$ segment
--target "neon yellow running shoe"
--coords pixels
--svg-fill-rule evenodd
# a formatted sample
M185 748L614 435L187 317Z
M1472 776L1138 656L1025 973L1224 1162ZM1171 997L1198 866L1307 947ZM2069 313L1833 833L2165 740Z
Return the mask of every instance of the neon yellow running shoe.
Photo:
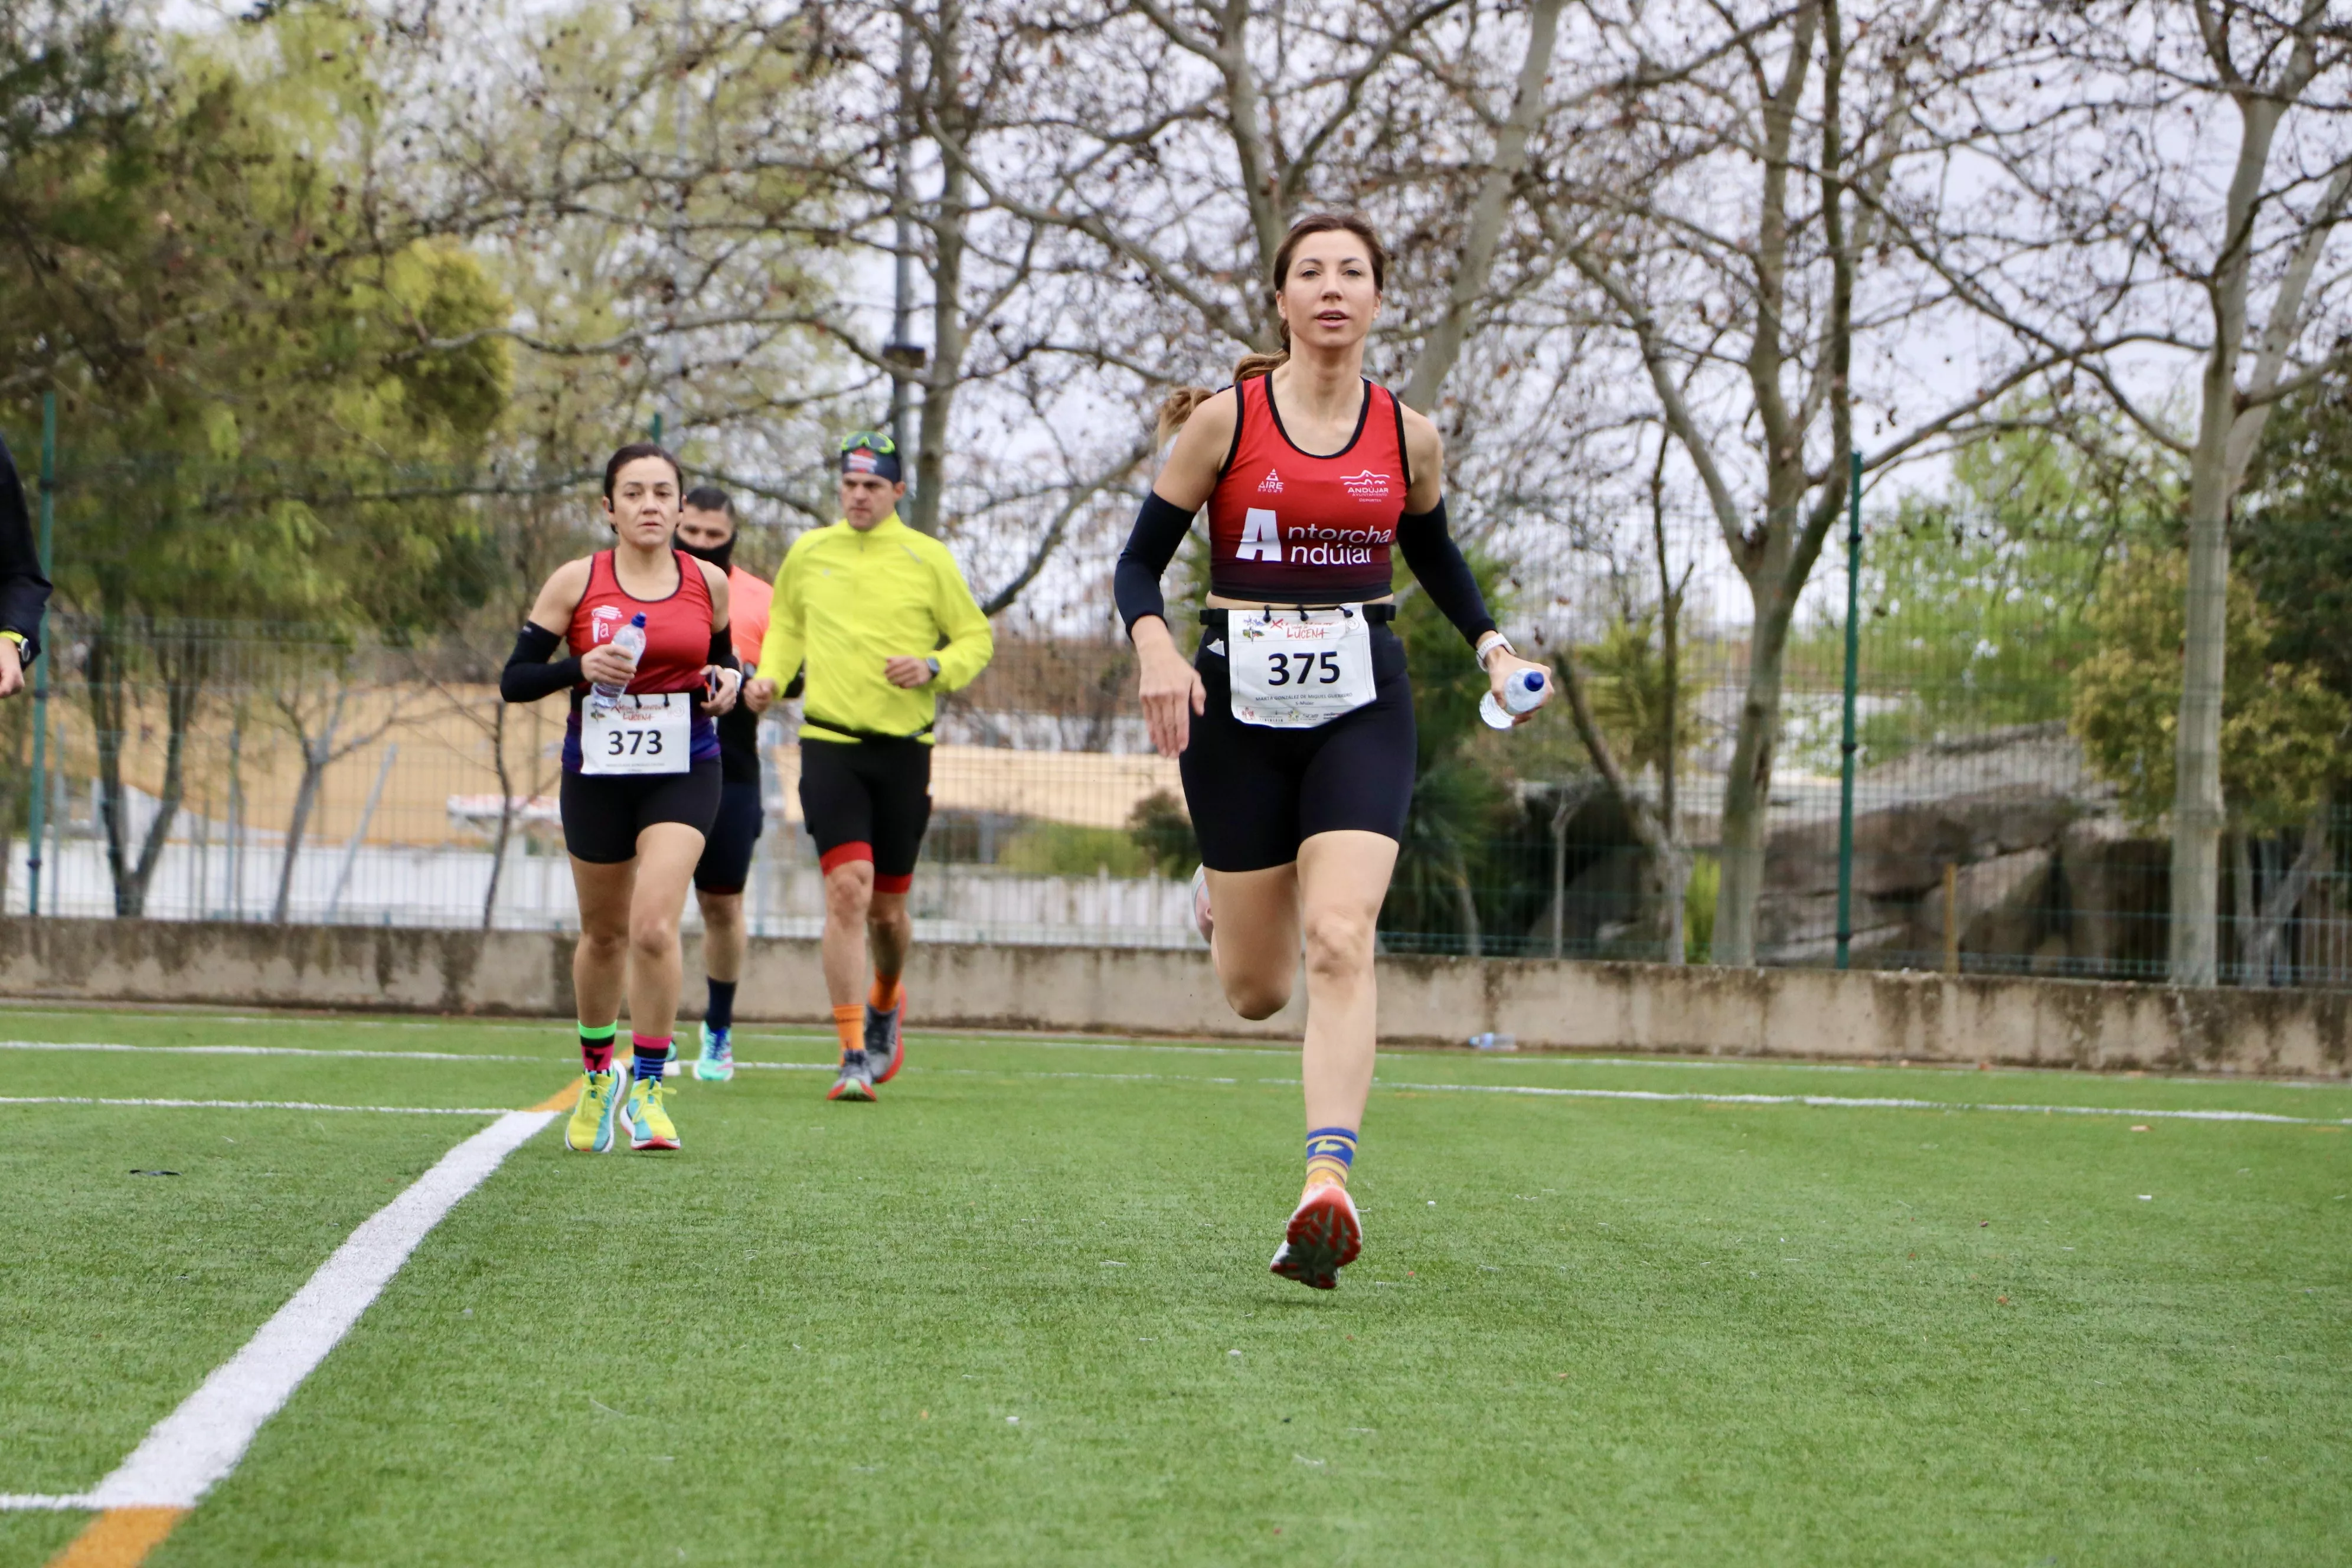
M617 1068L602 1072L583 1072L579 1094L566 1126L565 1145L571 1151L583 1152L610 1152L614 1147L615 1117L622 1100L623 1070Z
M665 1150L675 1151L680 1148L679 1134L661 1101L673 1092L659 1079L632 1079L620 1116L634 1151Z

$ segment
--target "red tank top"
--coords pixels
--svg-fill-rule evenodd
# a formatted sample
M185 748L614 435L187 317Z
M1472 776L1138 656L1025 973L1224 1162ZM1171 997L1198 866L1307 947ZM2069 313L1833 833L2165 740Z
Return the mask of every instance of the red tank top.
M570 651L577 656L606 642L638 612L646 615L646 645L627 691L638 695L691 691L702 686L702 669L709 661L713 612L710 595L698 562L680 552L671 552L678 572L678 588L665 599L641 600L627 594L616 580L611 550L598 552L593 558L589 584L572 616L568 635Z
M1269 377L1255 377L1238 384L1239 413L1233 448L1209 503L1213 593L1234 597L1286 603L1334 604L1378 599L1391 593L1391 549L1410 482L1400 406L1390 391L1368 380L1356 432L1339 453L1313 456L1294 446L1281 424Z

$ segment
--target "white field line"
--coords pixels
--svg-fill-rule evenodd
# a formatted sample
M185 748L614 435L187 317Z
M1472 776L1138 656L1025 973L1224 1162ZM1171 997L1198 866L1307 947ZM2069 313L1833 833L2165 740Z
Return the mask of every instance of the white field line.
M0 1050L39 1052L168 1054L222 1056L425 1060L441 1062L545 1062L551 1058L444 1052L310 1048L225 1044L155 1046L105 1042L0 1040Z
M1402 1083L1381 1079L1376 1086L1394 1089L1657 1102L1691 1102L1845 1109L1936 1110L2106 1116L2303 1125L2352 1125L2352 1119L2309 1118L2244 1110L2165 1110L1988 1102L1948 1102L1902 1097L1852 1097L1686 1092L1503 1085ZM167 1053L464 1061L538 1062L549 1058L428 1052L345 1050L224 1045L153 1047L97 1042L0 1041L0 1050ZM104 1099L76 1097L0 1097L0 1104L83 1104L497 1115L494 1109L331 1106L299 1102ZM917 1071L941 1075L1182 1082L1229 1084L1234 1079L1190 1075L1093 1073L929 1067ZM1196 1055L1273 1055L1271 1051L1114 1042L1020 1041L1024 1045L1113 1051L1181 1051ZM831 1062L737 1061L740 1068L829 1073L836 1068ZM1529 1058L1544 1065L1598 1058ZM1260 1083L1290 1084L1294 1079L1258 1079ZM1628 1058L1623 1066L1661 1065ZM1754 1064L1779 1068L1790 1064Z
M422 1115L499 1116L509 1114L508 1108L348 1105L292 1101L62 1096L0 1097L0 1105L65 1105L181 1109L264 1110L322 1112Z
M1679 1092L1530 1086L1421 1083L1375 1079L1375 1089L1424 1092L1458 1092L1660 1103L1688 1102L1841 1109L2011 1112L2303 1125L2352 1126L2352 1119L2311 1118L2232 1110L2160 1110L2032 1103L1964 1102L1901 1098ZM918 1067L908 1069L917 1075L1003 1077L1052 1079L1066 1079L1233 1085L1237 1079L1189 1075L1104 1073ZM739 1061L738 1068L768 1070L833 1072L835 1064ZM1251 1080L1258 1084L1297 1085L1296 1078L1261 1078Z
M2231 1110L2152 1110L2097 1106L1946 1101L1902 1098L1696 1093L1526 1086L1412 1083L1376 1080L1376 1087L1392 1090L1486 1093L1535 1097L1665 1102L1696 1102L1764 1106L1801 1106L1811 1108L1914 1110L2076 1115L2302 1125L2352 1125L2352 1119L2326 1119Z
M177 1409L156 1425L116 1469L87 1493L60 1496L0 1495L0 1509L192 1508L235 1468L257 1432L357 1321L423 1239L456 1204L487 1179L511 1152L556 1118L551 1111L503 1111L492 1125L456 1146L419 1180L359 1226L235 1357L218 1368Z

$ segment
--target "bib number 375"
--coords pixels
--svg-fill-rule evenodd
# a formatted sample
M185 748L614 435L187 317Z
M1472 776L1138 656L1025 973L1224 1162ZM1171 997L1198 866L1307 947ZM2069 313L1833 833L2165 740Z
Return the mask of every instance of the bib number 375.
M685 693L623 698L609 702L593 699L583 705L582 772L590 775L682 773L690 769L690 696Z
M1235 610L1229 618L1227 640L1233 714L1244 722L1272 728L1311 728L1370 703L1376 694L1369 624L1361 614L1335 611L1297 611L1245 614Z

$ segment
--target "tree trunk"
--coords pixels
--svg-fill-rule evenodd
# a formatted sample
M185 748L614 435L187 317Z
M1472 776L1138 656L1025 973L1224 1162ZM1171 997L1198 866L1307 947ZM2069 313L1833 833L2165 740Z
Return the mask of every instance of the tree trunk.
M2263 95L2237 97L2242 134L2226 204L2228 231L2210 289L2213 338L2200 381L2200 422L2191 457L2188 504L2189 558L2181 695L2177 716L2168 942L2168 977L2178 985L2206 986L2218 983L2218 866L2226 811L2221 775L2221 741L2225 669L2226 593L2230 566L2228 517L2241 475L2231 472L2231 433L2239 419L2238 369L2248 322L2251 249L2268 154L2284 105Z
M152 879L184 798L184 760L186 738L201 698L203 652L190 643L168 655L166 696L167 747L164 773L156 816L151 823L126 879L117 881L118 913L130 918L142 917Z
M1497 133L1495 152L1485 174L1457 262L1446 312L1431 331L1408 380L1402 400L1410 407L1428 414L1435 408L1440 389L1458 357L1477 300L1486 292L1512 188L1528 165L1527 146L1533 127L1540 118L1563 0L1533 0L1529 14L1530 32L1510 113Z
M299 851L320 789L327 762L322 747L316 751L306 745L303 749L303 770L284 843L278 883L274 898L271 922L283 925L289 918L291 885Z
M961 309L961 289L970 176L960 159L943 159L942 183L937 215L928 226L933 237L932 284L932 349L924 376L914 487L905 521L917 531L934 537L940 532L945 460L957 386L967 345ZM944 136L960 147L966 143L971 117L961 99L961 15L958 0L942 0L930 69L931 110Z
M1785 587L1786 573L1769 559L1749 579L1756 609L1742 702L1736 725L1734 751L1726 780L1720 834L1720 874L1711 961L1724 966L1753 966L1757 961L1757 910L1761 890L1770 786L1779 734L1787 638L1796 599ZM1778 525L1783 535L1793 521L1783 519Z
M327 768L335 758L334 740L344 707L345 692L339 691L321 734L314 741L296 731L296 738L301 752L303 769L284 843L278 884L273 904L271 922L283 925L289 918L291 885L299 850Z
M85 671L85 690L93 722L96 757L96 791L117 917L135 915L130 887L127 811L121 762L128 707L121 649L111 616L103 616L89 644Z
M2272 984L2282 951L2284 932L2326 860L2328 841L2327 805L2324 801L2303 828L2295 859L2257 900L2249 929L2241 938L2242 952L2246 955L2246 986L2265 988Z

